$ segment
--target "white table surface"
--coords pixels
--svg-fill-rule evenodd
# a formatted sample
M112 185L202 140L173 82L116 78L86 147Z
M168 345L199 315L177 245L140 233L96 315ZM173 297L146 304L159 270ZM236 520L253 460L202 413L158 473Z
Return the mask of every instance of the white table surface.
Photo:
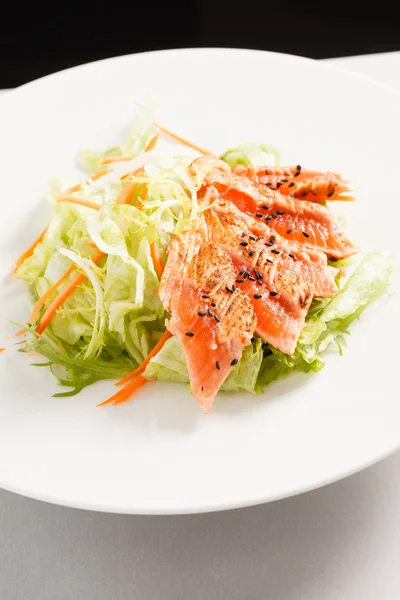
M348 479L304 495L257 507L207 515L172 517L139 517L92 513L49 505L0 491L0 600L9 600L331 600L399 600L400 593L400 453ZM330 60L336 65L368 75L400 89L400 52Z

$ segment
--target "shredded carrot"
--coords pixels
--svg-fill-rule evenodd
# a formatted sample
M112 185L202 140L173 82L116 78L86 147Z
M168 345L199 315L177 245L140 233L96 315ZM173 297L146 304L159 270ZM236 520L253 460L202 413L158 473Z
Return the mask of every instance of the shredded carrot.
M215 156L215 154L206 150L187 140L168 130L157 123L154 122L154 126L159 129L159 131L176 141L199 152L200 153L206 155Z
M150 246L151 255L155 269L160 278L162 278L161 277L163 273L164 267L162 263L158 246L154 241Z
M130 380L135 377L143 373L151 359L159 352L165 343L172 335L167 329L159 341L154 347L147 357L136 370L126 376L115 384L117 386L122 385Z
M102 159L99 163L100 164L110 164L120 162L127 162L133 160L134 156L113 156Z
M145 149L145 152L147 152L153 149L156 145L158 141L159 137L159 135L157 134L151 138L147 145Z
M51 296L58 288L71 274L76 268L76 264L72 264L67 270L61 277L61 278L45 291L43 295L37 301L32 310L29 321L30 324L34 324L39 314L41 309L46 303L46 302Z
M342 195L338 194L340 195L335 195L330 198L328 198L328 200L339 201L354 201L356 200L355 197L350 196L346 196Z
M6 339L11 340L21 336L22 335L23 335L28 331L25 328L20 330L11 336Z
M40 334L46 329L58 309L68 298L73 292L86 278L86 273L80 273L75 277L74 277L49 305L36 328L36 332ZM92 258L92 261L97 264L105 254L99 250Z
M98 407L106 405L112 403L115 405L125 402L131 397L135 390L143 385L148 382L144 377L140 376L133 381L124 388L106 400L97 405Z
M36 240L31 245L15 262L15 266L12 272L15 273L25 260L30 257L33 253L38 244L43 240L44 236L47 231L47 227Z
M135 182L128 182L124 187L119 196L117 199L117 204L129 204L136 190L138 184Z
M0 348L0 352L2 352L6 350L6 348Z
M128 162L135 158L134 156L121 155L123 156L115 156L107 157L99 161L99 164L111 164L119 162ZM157 133L156 135L151 138L144 151L147 152L151 150L156 146L159 136Z
M88 179L68 189L63 191L60 195L60 196L67 195L71 194L80 190L85 185L89 184L93 181L95 181L104 175L105 175L110 172L109 171L108 169L102 169L93 175Z
M83 198L71 196L69 195L62 195L57 198L57 202L60 203L68 203L75 204L94 209L95 210L100 210L101 206L100 204L91 201Z

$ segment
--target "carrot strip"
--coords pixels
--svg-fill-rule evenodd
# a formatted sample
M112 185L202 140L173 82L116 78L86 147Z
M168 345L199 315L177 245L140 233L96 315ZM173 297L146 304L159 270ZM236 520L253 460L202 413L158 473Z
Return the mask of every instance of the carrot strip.
M11 340L16 338L26 333L28 331L25 328L20 330L11 336L6 339Z
M29 324L34 324L39 314L41 309L46 302L50 297L58 288L70 275L76 268L76 264L72 264L67 270L61 277L61 278L45 291L43 295L37 301L32 310L29 320Z
M162 278L161 277L163 273L164 267L162 263L158 246L154 241L150 246L151 255L154 265L156 271L160 278Z
M157 133L156 135L152 137L148 143L145 148L145 152L147 152L153 149L156 145L158 141L159 137L159 136Z
M6 350L6 348L0 348L0 353Z
M60 203L68 203L75 204L94 209L95 210L100 210L101 206L100 204L84 199L85 198L76 197L68 195L62 195L57 198L57 202Z
M126 392L114 400L114 405L120 404L129 400L135 391L137 389L148 382L144 377L140 376L129 384L121 391Z
M215 156L215 154L206 150L187 140L168 130L157 123L154 122L155 127L159 129L160 132L169 137L177 142L193 149L197 151L202 154L206 155Z
M172 335L167 329L159 341L154 347L147 357L136 370L126 376L114 385L118 386L122 385L138 375L144 372L145 369L150 361L161 349L165 343Z
M46 329L58 309L68 298L73 292L86 278L86 273L80 273L70 281L64 289L59 293L46 310L39 323L35 331L40 334ZM92 257L92 260L96 265L106 253L99 251Z
M108 404L113 403L114 405L122 403L127 401L131 396L135 390L146 383L148 382L144 377L138 376L134 381L129 384L123 389L116 393L108 399L104 401L97 405L98 407L107 405Z
M129 204L136 190L138 184L135 182L128 182L124 187L119 196L117 199L117 204Z
M70 188L69 188L61 193L60 196L72 194L73 193L80 190L84 185L89 184L93 181L94 181L107 174L110 171L107 169L102 169L93 175L88 179Z
M134 156L115 156L107 157L98 162L100 164L111 164L119 162L128 162L134 158ZM156 146L159 136L157 133L156 135L151 138L144 151L147 152L151 150Z
M355 197L349 196L345 196L338 194L340 195L335 195L330 198L328 198L328 200L337 201L355 201L356 199Z
M112 157L107 157L98 162L100 163L98 164L110 164L118 162L126 162L131 160L135 157L131 156L110 156Z
M46 233L48 228L46 228L40 235L31 245L15 262L15 266L12 272L13 273L15 273L25 260L30 257L33 253L38 244L43 240L44 236Z

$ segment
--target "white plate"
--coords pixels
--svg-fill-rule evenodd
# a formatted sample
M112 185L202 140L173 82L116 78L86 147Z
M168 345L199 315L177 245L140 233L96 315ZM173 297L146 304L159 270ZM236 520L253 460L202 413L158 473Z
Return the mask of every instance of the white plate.
M400 415L398 362L400 298L396 295L372 307L354 327L345 356L332 355L320 375L293 377L270 387L263 396L220 394L210 415L204 416L184 386L152 383L137 393L137 401L119 407L96 409L96 403L111 393L112 383L99 383L75 397L63 399L50 398L57 389L46 369L30 367L28 358L10 350L0 356L0 485L20 493L62 504L105 511L139 513L179 513L215 510L254 504L288 496L331 482L365 467L396 450L400 444ZM62 72L29 84L6 96L0 103L0 197L2 212L0 223L1 315L0 342L14 330L6 319L23 319L28 309L22 286L11 282L9 270L13 260L35 238L46 220L42 192L50 175L81 177L74 165L75 152L84 147L104 148L120 141L131 121L135 102L148 93L159 100L158 121L217 153L242 141L268 142L281 148L284 162L338 171L351 179L357 189L359 203L338 208L350 218L351 234L367 249L377 248L392 251L398 261L400 203L399 182L400 96L384 86L309 60L261 52L218 49L157 52L107 60ZM393 283L398 286L398 262Z

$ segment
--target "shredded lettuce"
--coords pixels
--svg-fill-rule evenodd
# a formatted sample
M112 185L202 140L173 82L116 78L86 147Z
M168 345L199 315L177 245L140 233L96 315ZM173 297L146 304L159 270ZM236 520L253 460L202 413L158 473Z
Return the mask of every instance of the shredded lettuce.
M276 166L280 164L280 152L275 147L259 144L253 144L249 143L247 144L243 144L229 150L222 155L221 159L227 163L231 167L239 164L248 165L259 165Z
M359 317L369 304L381 296L387 289L392 269L392 261L388 255L375 251L365 256L361 263L335 297L326 303L324 302L309 314L295 351L292 356L288 356L269 346L266 350L266 355L262 363L257 382L256 391L261 393L268 384L289 374L296 371L309 372L319 372L325 364L322 356L324 352L331 344L335 344L341 354L345 343L345 336L351 323Z

